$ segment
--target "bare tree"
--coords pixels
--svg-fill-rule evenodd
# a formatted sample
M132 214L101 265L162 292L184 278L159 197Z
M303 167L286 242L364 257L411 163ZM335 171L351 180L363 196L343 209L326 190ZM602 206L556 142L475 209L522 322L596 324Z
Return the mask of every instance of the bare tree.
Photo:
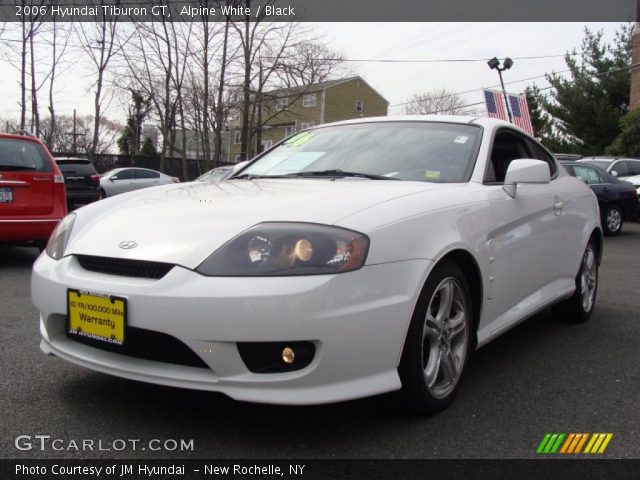
M24 130L26 126L27 98L27 56L29 56L30 62L29 70L31 78L31 99L32 127L35 126L36 134L39 132L39 118L37 102L37 94L35 68L35 55L33 47L33 41L43 23L44 16L39 13L40 9L38 8L44 4L44 0L37 2L28 2L24 0L20 0L17 3L23 6L33 6L36 13L28 16L24 15L20 17L20 34L19 50L20 64L19 68L20 72L20 107L21 111L20 118L20 130Z
M306 40L292 46L283 57L277 67L276 74L285 87L299 87L321 82L340 76L348 76L354 73L344 66L344 57L314 40Z
M408 100L405 106L405 114L412 115L442 114L455 115L463 115L473 113L473 109L466 105L467 103L464 97L444 89L437 89L432 91L412 95Z
M49 120L47 132L44 139L50 150L53 146L52 139L52 133L56 128L55 123L56 119L54 103L54 88L56 79L57 69L65 54L69 45L69 41L71 36L71 28L67 28L67 26L56 22L55 17L52 19L51 38L51 64L48 76L49 76L49 103L48 107L49 115Z
M186 179L186 126L184 108L185 93L183 88L187 72L186 64L192 59L193 53L189 50L192 39L193 24L189 22L174 22L163 16L156 21L149 23L136 22L132 26L134 33L133 47L123 52L128 70L128 74L135 83L138 89L151 99L155 113L159 121L159 129L162 136L162 143L160 153L160 170L164 170L167 155L172 155L178 150L176 146L177 125L180 121L182 142L179 152L182 156L183 174Z
M250 158L254 152L252 141L255 135L256 141L256 151L260 150L260 140L262 128L266 122L262 114L262 94L271 86L279 85L275 74L292 46L297 43L302 33L300 24L293 22L288 23L276 22L263 22L264 18L262 14L257 18L245 17L244 21L232 25L239 38L242 61L241 76L242 98L240 102L241 128L241 155L243 159ZM250 8L250 0L245 0L246 6ZM260 10L264 13L265 9Z
M118 24L116 19L108 19L105 15L95 22L90 23L82 22L75 23L77 35L85 53L95 68L94 121L93 135L88 151L90 159L94 156L98 149L100 138L101 117L105 100L108 96L105 80L110 62L117 56L121 48L128 42L118 41L117 34ZM104 0L100 0L100 7L107 4Z
M57 152L72 152L74 141L67 133L74 128L74 120L72 116L62 115L57 117L53 123L56 128L50 133L51 143L50 150ZM123 126L119 123L102 116L100 120L98 139L94 154L100 154L107 153L113 149L122 130ZM93 130L95 127L94 117L88 116L78 116L76 119L76 129L78 133L76 143L76 152L89 154L94 145L94 140ZM45 117L44 121L51 124L51 119Z

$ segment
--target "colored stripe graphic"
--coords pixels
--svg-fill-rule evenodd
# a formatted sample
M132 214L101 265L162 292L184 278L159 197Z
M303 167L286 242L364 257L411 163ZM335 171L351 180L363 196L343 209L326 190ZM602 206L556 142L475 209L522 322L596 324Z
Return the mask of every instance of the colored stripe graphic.
M602 454L606 449L613 436L613 433L568 433L570 434L552 432L545 435L537 448L536 453L541 454L553 454L557 453L564 454L578 454L582 453L589 454Z
M613 435L612 433L594 433L591 438L584 453L594 454L599 453L603 453L608 445Z
M551 454L555 454L559 448L562 442L566 435L565 433L547 433L539 445L537 449L537 453Z

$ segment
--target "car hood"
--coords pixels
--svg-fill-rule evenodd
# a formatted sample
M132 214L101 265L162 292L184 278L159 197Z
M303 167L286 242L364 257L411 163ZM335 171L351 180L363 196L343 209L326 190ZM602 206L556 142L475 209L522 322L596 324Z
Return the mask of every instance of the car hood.
M78 254L173 263L193 269L222 245L246 229L264 221L301 222L327 224L335 224L356 213L400 197L456 187L450 184L352 179L332 179L236 180L219 182L196 182L157 187L112 197L80 209L65 254ZM134 248L124 250L118 246L125 241L133 241L138 245ZM380 219L381 224L389 219Z

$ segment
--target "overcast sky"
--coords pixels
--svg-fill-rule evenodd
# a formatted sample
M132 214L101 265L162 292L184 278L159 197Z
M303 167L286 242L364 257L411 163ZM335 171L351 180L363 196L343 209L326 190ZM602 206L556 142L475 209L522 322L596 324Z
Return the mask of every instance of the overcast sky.
M612 40L619 23L479 23L328 23L306 24L330 48L351 59L397 59L408 60L479 59L508 56L514 58L514 66L504 74L506 82L543 75L554 70L559 71L567 69L562 54L573 49L579 50L585 26L594 30L603 29L607 40ZM398 113L399 107L394 107L415 93L444 88L456 92L478 89L495 85L499 80L496 72L489 69L484 61L461 63L386 63L358 62L351 64L353 71L362 76L392 104L391 113ZM81 59L74 58L60 77L56 94L57 114L72 114L75 107L80 115L93 113L90 69ZM19 117L19 104L18 71L4 59L0 59L0 120ZM115 99L106 113L109 118L124 121L126 109ZM541 86L547 85L543 78L507 85L509 92L520 93L528 85L534 82ZM482 101L481 92L475 91L463 95L468 104ZM519 59L519 57L553 55L557 57L539 59ZM46 95L43 91L41 116L46 116Z

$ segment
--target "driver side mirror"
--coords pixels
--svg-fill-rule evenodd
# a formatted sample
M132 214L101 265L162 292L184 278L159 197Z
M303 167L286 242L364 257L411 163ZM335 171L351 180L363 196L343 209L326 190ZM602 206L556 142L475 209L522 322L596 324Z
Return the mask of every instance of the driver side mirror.
M615 170L613 170L609 173L611 173L611 175L617 178L618 176L618 172Z
M515 199L518 184L545 184L550 182L550 172L549 165L544 161L533 159L518 159L510 162L505 177L503 188L508 195Z
M117 175L115 175L110 177L109 176L109 181L113 182L114 181L118 179Z

